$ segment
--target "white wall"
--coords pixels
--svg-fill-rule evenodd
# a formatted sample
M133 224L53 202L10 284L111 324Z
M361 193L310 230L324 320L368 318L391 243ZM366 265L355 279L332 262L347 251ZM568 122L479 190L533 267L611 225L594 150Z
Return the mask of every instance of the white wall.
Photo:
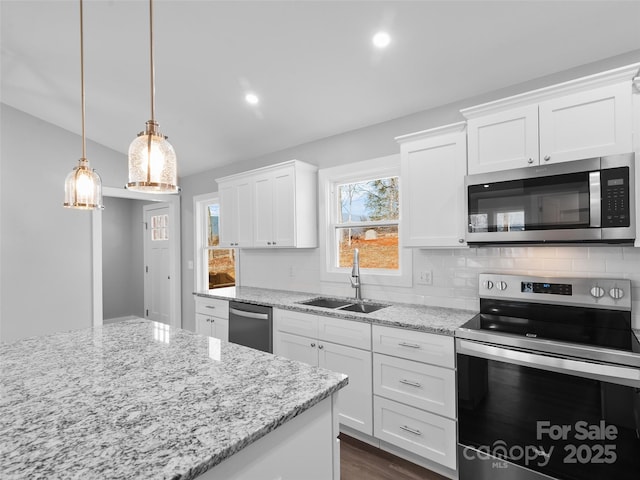
M0 229L1 235L0 256L0 340L10 342L23 337L91 326L92 279L91 274L91 213L63 208L65 177L77 163L81 155L81 140L79 136L0 103L1 136L0 157ZM101 174L103 185L122 186L127 177L127 156L88 141L87 152L91 165Z
M121 317L134 316L144 317L144 247L143 224L144 220L142 206L150 202L112 197L104 197L105 208L102 213L103 261L103 316L105 320Z
M399 153L399 147L394 138L401 135L464 120L458 110L471 106L630 64L640 61L640 50L483 95L365 128L316 141L181 179L182 199L183 328L194 329L193 271L186 269L187 262L193 259L193 225L192 196L217 191L215 178L292 159L302 160L324 168ZM416 250L414 254L414 276L422 269L433 270L433 286L415 285L410 288L389 288L383 289L363 286L363 294L368 297L477 309L476 277L479 272L514 272L556 275L589 276L601 275L611 277L631 278L634 283L634 298L640 299L640 249L613 247L526 248L514 249ZM258 286L342 295L353 295L347 278L343 284L321 283L319 277L321 260L317 249L309 250L245 250L241 252L240 282L244 285ZM640 304L634 303L635 311L640 313ZM636 325L640 325L636 314Z

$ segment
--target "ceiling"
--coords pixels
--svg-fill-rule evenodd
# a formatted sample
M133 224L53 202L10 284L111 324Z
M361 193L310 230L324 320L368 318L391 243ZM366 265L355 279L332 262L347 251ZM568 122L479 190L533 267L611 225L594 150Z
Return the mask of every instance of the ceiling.
M640 48L640 1L315 1L219 1L155 0L154 9L156 92L156 120L177 151L180 177L421 111L627 52ZM4 103L76 133L80 133L79 7L77 0L1 0L2 99ZM86 133L90 139L123 153L150 116L148 2L140 0L84 0L84 20L86 103ZM383 51L373 49L370 38L381 28L392 34L392 44ZM249 88L262 98L257 107L245 104L244 95Z

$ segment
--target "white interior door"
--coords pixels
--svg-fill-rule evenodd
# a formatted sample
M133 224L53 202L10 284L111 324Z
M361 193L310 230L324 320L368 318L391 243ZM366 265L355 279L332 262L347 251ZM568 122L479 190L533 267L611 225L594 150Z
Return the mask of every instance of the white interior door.
M170 324L170 289L171 285L170 260L171 242L175 241L170 232L175 231L171 226L172 220L169 207L164 205L151 205L144 207L145 236L144 245L145 272L144 281L144 293L145 317L151 320Z

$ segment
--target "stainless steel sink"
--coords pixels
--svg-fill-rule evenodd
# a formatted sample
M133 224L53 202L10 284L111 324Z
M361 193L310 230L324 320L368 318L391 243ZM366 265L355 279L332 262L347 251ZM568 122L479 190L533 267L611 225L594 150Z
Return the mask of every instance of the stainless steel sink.
M341 310L345 310L355 312L365 313L369 313L374 312L383 308L388 307L388 305L363 302L361 303L356 303L345 306L338 309Z
M306 301L298 302L300 304L325 308L336 310L342 310L363 313L370 313L389 306L390 305L368 302L354 302L350 301L324 297L318 297Z
M353 302L323 297L316 298L301 302L298 302L301 304L320 307L334 309L347 306Z

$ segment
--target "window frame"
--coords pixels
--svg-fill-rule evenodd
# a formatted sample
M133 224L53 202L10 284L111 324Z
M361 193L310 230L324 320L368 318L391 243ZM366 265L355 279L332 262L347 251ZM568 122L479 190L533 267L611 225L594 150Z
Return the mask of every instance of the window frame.
M208 206L211 204L220 203L218 192L214 192L200 195L193 196L194 226L194 281L195 291L200 292L206 292L210 291L209 286L208 254L209 250L216 250L218 249L229 250L229 247L211 246L208 245L207 229L208 223ZM239 274L240 250L235 248L235 285L239 286Z
M396 176L399 180L399 188L403 189L400 174L400 154L394 154L388 156L322 169L318 173L319 188L320 250L320 255L323 260L323 264L320 269L321 281L345 283L349 285L349 278L351 267L337 267L336 227L338 223L339 208L336 190L338 184L354 183ZM400 239L402 218L402 204L399 208L398 229L399 247L398 270L361 268L361 277L363 285L398 286L412 286L412 249L402 248ZM350 222L349 226L370 225L370 222ZM382 221L374 223L381 224L395 224L395 221Z

